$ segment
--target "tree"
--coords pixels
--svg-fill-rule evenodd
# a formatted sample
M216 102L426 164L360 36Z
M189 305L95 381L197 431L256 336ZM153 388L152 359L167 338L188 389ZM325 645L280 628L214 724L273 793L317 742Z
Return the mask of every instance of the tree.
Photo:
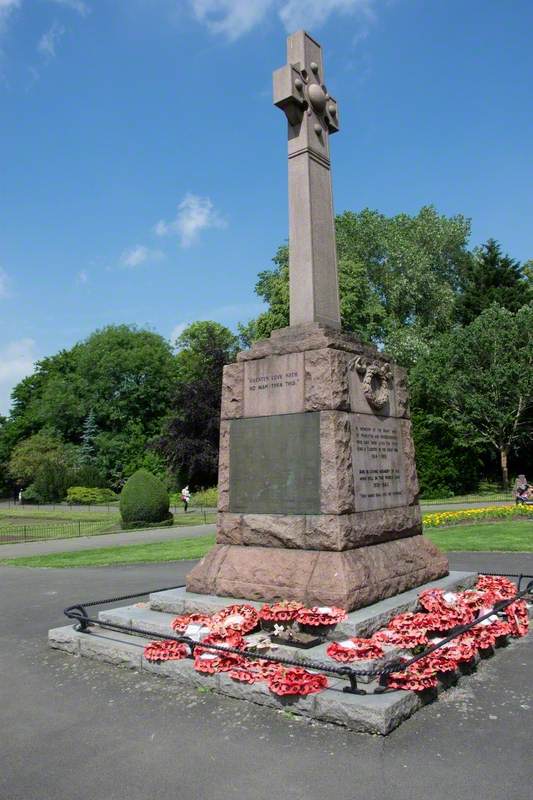
M77 461L77 448L72 445L65 444L56 434L43 431L19 442L14 449L9 460L9 473L20 485L28 485L34 481L41 468L51 466L59 471L64 472L73 470Z
M426 352L428 339L450 328L453 321L453 305L460 274L469 256L467 245L470 229L470 223L463 216L447 217L438 214L433 207L424 207L415 217L403 213L389 219L376 211L346 212L336 219L341 315L344 329L356 333L365 340L381 344L404 365L412 364L420 352ZM240 330L244 343L268 336L273 329L288 324L289 295L288 290L288 251L286 246L279 249L274 259L274 269L260 273L255 292L268 304L269 309Z
M507 255L502 255L501 247L495 239L489 239L486 243L476 250L471 258L466 260L460 277L460 291L456 299L456 318L462 325L469 325L486 308L495 303L513 312L517 311L520 307L529 303L533 298L532 286L524 267Z
M178 339L178 371L181 378L177 385L173 403L174 412L166 419L161 436L155 439L153 446L161 454L178 483L189 483L192 488L212 486L217 480L220 405L223 366L234 360L239 340L225 327L213 322L198 322L188 327Z
M98 433L98 428L94 411L91 409L84 422L80 452L80 464L85 465L89 465L94 464L97 450L96 447L96 440Z
M449 426L457 439L472 446L490 447L498 453L503 486L509 486L508 461L510 452L528 440L533 430L533 302L513 313L495 304L484 311L466 328L457 328L434 341L430 352L418 361L411 373L412 396L415 406L426 409L431 418Z
M102 439L108 451L124 450L123 436L126 430L134 429L135 454L128 445L127 459L119 459L136 469L141 465L150 439L160 432L161 422L169 410L178 375L176 358L168 341L152 331L138 329L134 326L118 325L99 330L73 347L38 362L34 374L21 381L14 389L12 414L0 431L0 457L7 461L18 443L40 432L53 430L64 442L74 445L84 444L83 458L96 455ZM101 457L99 463L106 463L107 475L118 486L129 473L117 474L115 461ZM114 437L118 440L116 448L109 443ZM85 429L90 420L91 430Z

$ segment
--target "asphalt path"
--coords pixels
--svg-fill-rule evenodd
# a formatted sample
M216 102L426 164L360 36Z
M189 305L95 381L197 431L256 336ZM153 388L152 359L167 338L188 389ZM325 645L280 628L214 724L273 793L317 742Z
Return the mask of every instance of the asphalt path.
M70 603L180 584L193 562L170 564L60 570L0 568L0 716L0 799L5 800L146 800L150 798L180 800L396 800L462 800L466 798L528 800L532 782L531 733L533 635L519 641L483 665L479 672L422 710L386 738L352 733L338 727L323 725L209 693L176 690L171 682L50 650L46 643L47 628L64 624L62 608ZM451 568L533 573L533 554L451 553Z

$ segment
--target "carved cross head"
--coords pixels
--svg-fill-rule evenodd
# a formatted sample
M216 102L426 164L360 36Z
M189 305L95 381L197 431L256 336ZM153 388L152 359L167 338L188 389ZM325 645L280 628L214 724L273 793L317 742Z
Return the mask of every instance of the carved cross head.
M288 63L283 67L275 71L273 76L274 96L274 104L283 110L287 117L290 126L289 139L298 139L301 146L308 147L327 155L329 151L328 146L328 134L339 131L339 118L337 102L328 92L324 77L322 50L319 44L304 31L300 31L288 37Z

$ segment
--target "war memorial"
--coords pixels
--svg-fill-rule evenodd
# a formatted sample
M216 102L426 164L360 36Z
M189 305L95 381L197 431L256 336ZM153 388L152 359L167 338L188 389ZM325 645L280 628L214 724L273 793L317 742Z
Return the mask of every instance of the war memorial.
M296 713L362 731L386 734L428 700L423 692L399 690L380 680L380 670L419 644L438 646L438 639L426 639L430 614L441 615L441 636L485 613L494 630L490 648L511 632L510 624L492 614L495 601L505 602L495 584L479 584L475 573L449 573L447 559L423 534L405 373L388 356L341 329L330 159L330 135L340 130L340 110L327 85L321 47L311 36L301 30L288 38L287 64L274 73L274 103L287 117L289 194L290 326L255 344L224 369L221 414L218 521L215 547L189 573L186 586L150 594L150 602L100 611L96 626L73 613L79 624L49 631L51 647L168 677L178 688L207 686L223 694ZM309 692L271 691L274 670L291 670L315 677L316 688ZM298 616L320 635L307 650L285 624L262 625L262 633L255 632L259 623L292 621ZM415 625L424 633L409 640L399 621ZM420 689L439 690L419 670ZM244 649L255 654L255 665L238 653ZM348 657L358 646L363 649L359 661ZM459 680L458 657L454 670L440 667ZM379 632L396 619L388 634Z

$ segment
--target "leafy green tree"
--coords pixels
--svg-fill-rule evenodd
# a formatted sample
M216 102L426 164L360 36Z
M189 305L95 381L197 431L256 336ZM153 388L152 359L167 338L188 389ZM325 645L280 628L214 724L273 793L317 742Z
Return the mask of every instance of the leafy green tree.
M56 470L64 472L72 471L76 465L78 453L76 447L65 443L55 434L43 431L19 442L14 449L9 460L9 471L12 478L22 485L28 485L34 481L40 469L46 465L52 465Z
M460 278L460 291L456 299L456 317L461 324L468 325L485 309L494 303L513 312L533 300L533 285L528 279L527 273L519 263L507 255L503 255L500 245L494 239L490 239L475 251L472 258L466 260Z
M237 338L223 326L210 322L198 322L190 326L178 339L178 369L181 379L177 384L173 404L174 412L166 419L161 436L154 440L154 448L163 457L177 484L189 483L192 489L214 485L217 480L219 422L223 366L235 359L238 343Z
M107 474L117 487L130 472L118 472L117 464L133 471L143 464L149 439L159 433L162 420L168 412L178 376L177 360L168 341L152 331L140 330L133 326L119 325L108 327L96 332L72 348L38 362L35 373L19 383L13 391L13 407L9 420L0 428L0 459L8 463L12 452L18 443L40 432L54 430L58 438L73 445L84 445L83 457L96 456L99 469L104 465ZM131 443L123 441L128 432L132 432ZM105 451L99 454L100 443ZM90 421L91 431L85 428Z
M420 359L411 372L412 397L416 407L426 409L433 419L449 427L457 440L471 446L489 448L498 454L503 485L508 487L509 479L508 465L509 453L530 439L533 431L533 304L521 307L515 314L495 304L484 311L466 328L457 328L434 341L430 353Z
M427 351L428 339L450 328L453 321L454 298L461 272L470 257L467 247L470 230L470 223L463 216L448 217L438 214L433 207L423 207L416 217L402 214L389 218L375 211L347 212L337 217L336 224L341 312L344 329L357 333L365 340L381 344L404 365L411 365L420 353ZM268 336L273 329L287 325L289 317L288 268L288 251L286 246L279 249L274 259L274 269L260 273L255 291L269 306L268 310L240 330L244 343Z
M236 358L238 347L238 338L228 328L217 322L211 321L199 321L193 323L186 328L176 340L175 345L177 350L176 361L176 370L179 381L186 383L203 378L207 374L219 371L219 363L221 357L227 364Z

